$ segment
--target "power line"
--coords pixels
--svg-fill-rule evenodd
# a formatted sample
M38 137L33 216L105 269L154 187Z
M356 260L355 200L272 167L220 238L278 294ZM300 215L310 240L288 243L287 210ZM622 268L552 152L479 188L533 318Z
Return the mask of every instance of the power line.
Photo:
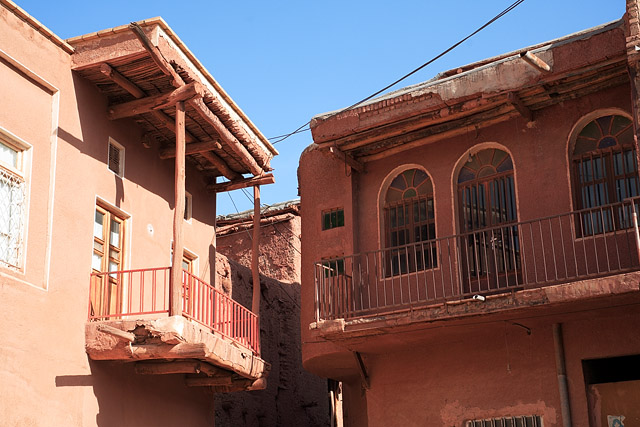
M342 109L332 115L336 115L354 108L384 92L421 70L450 52L469 39L514 9L526 0L516 0L516 1L471 33L457 42L434 57L408 73L381 89L350 106ZM290 133L270 138L268 138L269 140L278 139L272 143L275 144L281 142L298 133L310 130L310 128L304 129L310 125L310 120Z

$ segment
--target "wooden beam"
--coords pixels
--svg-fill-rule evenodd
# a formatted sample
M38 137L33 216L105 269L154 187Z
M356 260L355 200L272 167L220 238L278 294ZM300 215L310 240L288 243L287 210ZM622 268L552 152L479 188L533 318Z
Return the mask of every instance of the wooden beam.
M101 64L101 72L107 77L138 99L146 97L147 94L112 67L105 63ZM162 123L166 127L175 133L175 122L173 118L161 111L153 111L152 113L156 119ZM185 131L186 141L189 142L197 142L197 139L187 131Z
M358 172L363 173L365 172L365 165L361 162L360 162L350 155L340 150L336 147L329 147L329 152L337 159L342 162L344 162L350 167Z
M172 78L172 86L177 87L184 85L184 81L171 65L164 57L157 46L152 43L142 29L137 23L133 22L129 26L143 46L149 53L152 59L164 74Z
M129 342L135 342L135 336L133 333L127 332L117 328L105 324L101 324L96 327L99 331L113 336Z
M185 384L190 387L209 386L228 386L233 384L233 380L231 375L226 375L222 376L205 377L197 376L187 376L185 379Z
M250 172L257 177L265 172L248 150L237 139L227 128L215 114L208 108L201 98L191 99L190 103L201 116L206 121L211 124L222 139L225 142L247 167ZM158 66L164 74L172 78L172 86L177 87L184 85L184 81L167 60L165 59L157 46L153 45L140 26L136 23L132 23L130 27Z
M252 186L259 185L265 185L275 183L275 177L271 174L265 174L265 175L238 180L208 185L206 190L213 192L220 192L231 191Z
M218 375L226 371L212 366L208 363L197 361L184 361L162 362L153 362L137 362L135 365L136 374L147 375L183 374L195 374L204 373L210 376L214 375Z
M529 122L533 121L533 114L531 110L523 103L516 93L510 92L508 95L507 103L512 106L513 106L516 111Z
M369 375L368 374L362 358L360 353L356 351L353 354L355 358L362 381L363 385L366 389L369 389L370 387Z
M191 83L180 87L171 92L147 97L115 105L109 107L108 112L108 119L113 120L130 117L163 109L175 105L177 102L190 100L194 98L201 98L205 93L204 87L200 84L196 82Z
M251 269L252 273L252 282L253 286L252 301L252 311L255 316L257 321L256 329L259 335L260 327L260 295L261 291L260 286L259 257L260 221L260 185L254 185L254 203L253 226ZM257 354L259 357L259 352L257 349ZM258 350L260 347L258 343Z
M190 104L203 119L211 125L222 139L240 159L241 163L247 166L247 167L252 174L256 176L263 174L264 172L263 168L258 164L253 156L249 152L245 146L240 143L237 139L227 128L217 116L209 109L201 98L196 98L189 101Z
M203 153L215 149L220 149L222 148L221 144L217 141L213 140L214 141L207 141L187 144L185 152L186 155ZM170 147L165 149L160 152L159 157L164 160L164 159L175 158L176 154L176 150L175 147Z
M182 226L184 221L185 197L185 109L183 101L176 104L176 144L175 173L175 199L173 225L173 245L172 266L170 288L170 316L178 316L182 314L182 274L183 244Z
M234 181L243 179L242 175L230 168L224 160L214 153L209 151L207 152L199 153L208 160L223 176L231 181Z

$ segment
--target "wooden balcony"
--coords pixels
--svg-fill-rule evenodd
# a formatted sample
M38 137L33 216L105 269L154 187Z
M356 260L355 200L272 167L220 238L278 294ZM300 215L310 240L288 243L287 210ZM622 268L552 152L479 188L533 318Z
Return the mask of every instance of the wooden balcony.
M640 268L639 234L637 226L638 198L620 203L527 221L508 223L467 233L425 241L418 243L322 261L315 264L315 322L310 326L326 335L344 332L350 323L362 325L378 322L382 319L407 322L407 315L424 320L439 320L475 314L485 314L543 304L558 303L607 295L638 291L638 280L632 278Z
M253 313L209 284L182 270L182 316L169 316L171 267L148 269L93 273L90 282L89 320L86 326L86 351L91 359L130 362L136 362L136 371L141 374L188 374L185 379L186 384L192 386L211 386L217 391L253 390L265 388L269 365L260 358L259 333L257 318Z

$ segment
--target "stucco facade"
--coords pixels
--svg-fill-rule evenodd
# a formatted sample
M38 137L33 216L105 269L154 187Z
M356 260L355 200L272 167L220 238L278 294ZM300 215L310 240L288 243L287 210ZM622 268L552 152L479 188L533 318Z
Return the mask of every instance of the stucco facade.
M184 334L157 330L161 344L151 344L141 334L144 318L152 322L173 313L165 303L154 316L130 315L134 308L124 309L125 301L147 301L133 290L120 288L118 299L99 312L89 294L90 273L101 274L100 262L108 256L116 271L168 268L172 263L172 246L177 237L174 216L178 187L173 158L170 154L172 139L163 140L160 130L149 139L142 116L115 120L107 111L115 105L112 95L102 91L105 86L80 75L78 59L86 66L109 53L111 66L125 74L127 49L109 51L110 44L123 42L115 31L64 42L9 0L0 2L0 94L0 142L7 157L3 157L3 221L8 218L10 245L4 248L0 270L0 298L2 305L0 343L0 417L2 425L129 426L152 425L214 425L213 386L188 386L181 371L160 363L138 367L137 360L167 361L166 352L176 352L172 360L183 360L196 376L204 364L216 375L228 375L220 384L228 391L238 381L243 384L266 376L269 368L254 348L207 329L193 319L176 316ZM188 51L161 21L141 25L152 39L191 67L205 93L216 93L227 114L217 121L222 125L235 122L232 137L242 145L244 137L252 133L257 145L237 148L242 156L225 155L225 141L205 147L219 152L207 152L200 146L201 157L186 161L186 191L191 195L179 237L188 259L192 279L182 285L183 310L198 297L188 288L193 281L217 286L215 238L216 194L211 191L211 176L225 174L235 178L258 168L268 169L268 160L276 150L261 152L262 136ZM178 352L196 342L217 345L212 357ZM137 39L126 32L123 46L145 53ZM253 363L250 371L230 366L236 355ZM135 98L145 98L144 90L127 86ZM103 320L130 321L130 330ZM121 286L121 275L111 274L111 286ZM110 356L99 352L108 347L124 355ZM118 156L113 167L110 156L113 142ZM207 168L206 159L220 160L217 167ZM187 123L187 140L202 144L191 134ZM86 336L87 313L99 322L91 322ZM109 221L113 219L108 235L101 234ZM157 110L150 115L170 117L164 112ZM162 370L169 375L142 375ZM93 359L86 355L93 344Z
M579 170L586 125L611 116L625 125L629 165L637 163L636 53L631 35L637 34L637 4L630 0L626 17L620 21L446 72L428 82L402 89L350 109L316 116L311 123L314 142L301 156L299 170L302 224L302 331L304 367L313 373L345 382L345 426L466 426L473 422L526 422L528 426L607 425L607 416L626 416L625 426L640 422L631 399L617 407L604 405L606 387L630 387L637 378L632 363L640 353L640 342L637 337L640 265L632 222L599 230L586 228L585 218L604 209L606 203L587 204L585 179ZM638 167L630 166L626 190L616 187L621 204L637 205ZM601 377L615 365L621 366L619 376ZM337 211L344 219L335 223L326 216Z

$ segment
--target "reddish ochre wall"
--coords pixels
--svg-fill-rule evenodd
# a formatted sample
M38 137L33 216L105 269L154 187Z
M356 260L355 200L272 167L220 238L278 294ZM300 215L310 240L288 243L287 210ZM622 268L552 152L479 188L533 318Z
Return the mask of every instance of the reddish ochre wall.
M595 113L631 116L630 86L626 83L536 111L530 124L520 116L476 131L424 145L366 163L366 173L345 170L345 164L313 144L302 153L298 170L301 201L302 231L302 308L301 323L304 367L317 374L345 381L345 426L462 426L469 419L525 415L542 415L546 426L561 426L562 420L552 329L555 322L563 325L570 402L574 426L588 426L588 410L581 361L585 359L640 354L640 342L635 335L640 319L637 313L637 294L621 300L606 296L591 305L572 303L557 305L551 310L539 307L525 311L512 310L501 315L477 315L462 321L398 321L368 333L365 327L353 321L351 334L308 328L315 319L314 263L326 258L378 250L385 247L381 233L380 203L385 185L402 170L418 167L427 171L433 183L437 237L447 237L459 232L456 205L457 170L470 154L485 148L496 147L507 151L513 159L519 222L573 211L569 157L571 132ZM623 52L624 40L622 28L606 36L597 36L560 47L554 53L554 67L577 66L576 61L591 61L576 52L588 46L588 52ZM345 226L322 231L320 217L322 210L345 208ZM363 389L353 351L361 352L370 382L370 389ZM350 123L359 123L344 112L344 118L332 118L322 131L330 134L330 126L347 129ZM401 113L402 101L389 110L376 112L381 116Z
M0 49L20 64L17 68L0 59L0 97L5 108L0 109L0 128L32 146L25 151L28 206L24 263L20 270L0 267L0 299L2 306L0 338L0 417L3 425L118 426L165 425L211 426L213 422L213 395L205 388L187 388L178 376L146 377L133 374L132 366L105 362L89 362L84 349L84 327L87 317L93 241L92 236L96 197L127 214L124 268L164 267L170 264L174 194L173 161L161 161L155 149L144 149L140 141L141 130L130 120L109 121L106 117L106 100L93 85L76 76L71 70L70 55L0 5ZM193 220L184 223L185 247L198 257L196 274L208 282L213 282L210 257L214 252L215 196L206 192L202 177L190 166L187 170L187 189L193 196ZM106 168L109 136L126 148L124 178L118 177Z

